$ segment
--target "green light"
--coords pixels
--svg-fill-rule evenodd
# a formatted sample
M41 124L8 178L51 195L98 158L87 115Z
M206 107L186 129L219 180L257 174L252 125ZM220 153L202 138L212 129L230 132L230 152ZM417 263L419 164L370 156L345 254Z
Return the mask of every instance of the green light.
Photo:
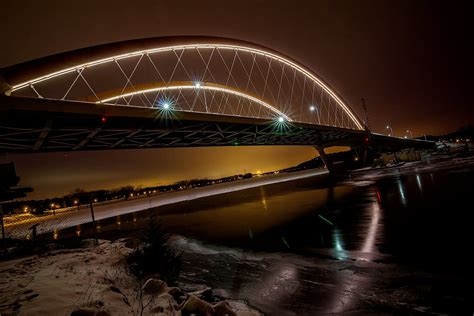
M319 217L331 225L333 225L333 223L321 215L318 215Z

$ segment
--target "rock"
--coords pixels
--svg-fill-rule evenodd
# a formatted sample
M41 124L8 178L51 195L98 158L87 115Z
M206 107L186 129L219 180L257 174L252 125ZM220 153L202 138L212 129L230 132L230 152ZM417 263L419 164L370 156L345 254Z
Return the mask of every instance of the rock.
M212 289L208 287L207 288L189 293L189 295L194 295L201 299L211 303L213 302L213 296Z
M226 301L222 301L212 306L214 307L215 315L218 316L237 316L237 315L231 308L228 302Z
M112 315L107 312L102 310L98 310L94 308L78 308L71 313L71 316L110 316Z
M149 314L152 315L156 314L161 315L174 315L176 314L176 310L178 307L175 303L172 296L167 293L165 293L160 295L151 302L151 305L149 311Z
M211 316L215 314L214 309L210 304L201 299L194 295L190 295L188 300L184 303L181 309L181 312L183 316L191 315L193 314L203 316Z
M143 290L144 294L149 295L155 294L157 295L162 293L166 290L167 286L166 282L163 281L158 279L152 278L151 278L147 280L143 286Z
M185 293L185 295L180 296L176 299L174 300L179 304L181 304L188 299L188 297Z
M167 288L167 293L170 294L177 303L180 304L187 299L187 294L177 287L169 287L171 288Z

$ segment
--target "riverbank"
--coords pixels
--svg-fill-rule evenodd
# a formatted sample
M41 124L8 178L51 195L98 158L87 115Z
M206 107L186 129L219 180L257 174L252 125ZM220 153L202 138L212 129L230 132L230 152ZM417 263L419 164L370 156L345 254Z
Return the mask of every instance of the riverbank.
M215 295L205 284L188 286L184 289L168 286L163 281L156 279L139 280L129 273L125 260L132 250L128 247L126 239L114 242L100 240L97 247L89 239L83 248L72 249L52 250L39 255L8 261L0 262L0 315L158 315L177 315L195 313L206 310L209 315L237 315L254 316L261 315L258 311L250 307L243 301L238 301Z
M166 205L217 195L244 190L251 188L319 176L327 175L329 172L325 169L312 169L296 172L275 174L208 186L186 190L172 192L124 201L107 205L94 205L94 212L95 220L101 220ZM91 222L92 220L90 208L85 209L74 210L41 216L28 217L14 222L12 221L5 225L6 235L10 238L24 238L30 236L31 232L29 228L37 223L37 234L42 234L54 232L63 229Z

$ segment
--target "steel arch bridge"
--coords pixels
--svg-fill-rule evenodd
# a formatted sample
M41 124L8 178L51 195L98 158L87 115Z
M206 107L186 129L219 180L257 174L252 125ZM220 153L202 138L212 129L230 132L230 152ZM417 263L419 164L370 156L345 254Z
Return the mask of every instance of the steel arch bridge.
M3 74L9 86L7 93L12 96L84 102L122 106L158 108L164 110L205 113L268 119L278 118L290 122L299 122L358 130L363 130L363 125L346 102L315 74L291 58L268 48L242 41L209 37L174 37L131 41L94 47L66 53L4 69Z
M127 41L97 46L59 54L0 69L0 152L31 152L182 147L252 145L304 145L315 146L322 156L324 147L339 145L367 148L369 138L388 148L415 147L431 147L433 143L373 134L369 137L369 132L346 102L331 87L312 72L294 60L271 49L247 42L216 37L168 37Z

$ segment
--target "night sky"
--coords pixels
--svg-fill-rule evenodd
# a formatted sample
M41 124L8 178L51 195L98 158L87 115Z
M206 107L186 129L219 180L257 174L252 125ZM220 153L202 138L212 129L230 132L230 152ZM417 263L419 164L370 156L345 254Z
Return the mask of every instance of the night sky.
M362 118L360 98L364 97L367 102L371 126L374 131L385 133L385 124L393 125L395 135L404 136L406 128L412 130L415 137L424 134L443 134L474 123L473 97L471 93L473 66L472 29L467 2L406 1L140 1L0 1L0 24L2 31L0 55L0 67L6 66L52 54L100 44L139 38L179 35L205 35L235 38L262 44L286 54L307 66L335 88ZM270 170L288 166L311 158L315 153L312 148L298 147L268 147L261 148L177 149L58 154L38 154L26 156L2 156L0 160L15 160L22 184L35 186L35 197L66 193L77 187L89 189L130 184L154 184L186 178L227 175L244 171ZM114 172L120 166L121 174Z

